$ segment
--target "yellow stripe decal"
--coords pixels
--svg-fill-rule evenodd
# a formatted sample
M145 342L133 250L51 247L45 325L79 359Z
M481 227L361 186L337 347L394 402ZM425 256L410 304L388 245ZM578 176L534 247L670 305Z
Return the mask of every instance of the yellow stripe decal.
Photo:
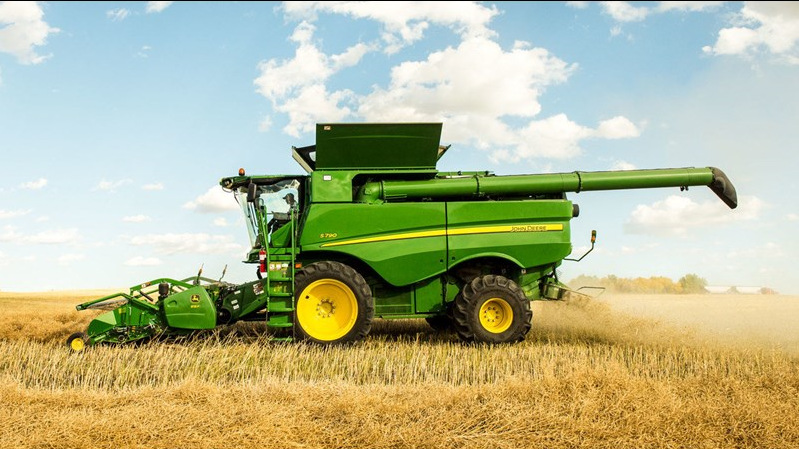
M416 238L466 235L492 233L544 232L553 231L563 231L563 224L517 224L515 225L485 226L477 227L459 228L444 230L425 231L387 235L383 236L355 239L322 244L321 247L330 247L354 244L411 239Z

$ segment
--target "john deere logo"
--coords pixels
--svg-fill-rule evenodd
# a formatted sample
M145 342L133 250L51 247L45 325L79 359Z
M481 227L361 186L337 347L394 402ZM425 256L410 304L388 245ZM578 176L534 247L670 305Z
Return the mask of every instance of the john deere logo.
M200 302L200 298L199 295L195 294L191 296L190 301L193 303L198 303Z

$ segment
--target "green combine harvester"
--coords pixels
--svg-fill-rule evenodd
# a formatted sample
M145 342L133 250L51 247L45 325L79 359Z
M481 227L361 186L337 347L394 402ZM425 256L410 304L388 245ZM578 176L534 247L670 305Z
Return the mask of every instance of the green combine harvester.
M501 343L523 341L531 326L531 300L561 300L569 289L559 281L556 269L572 251L569 220L578 216L579 208L566 198L567 192L668 187L709 186L731 209L737 206L736 190L723 172L714 167L497 176L490 172L438 172L435 165L449 147L440 146L441 123L416 123L412 124L317 124L316 145L292 149L294 159L307 171L306 175L246 175L242 168L237 176L220 179L221 187L235 195L245 217L252 247L245 262L257 265L257 280L238 285L197 276L182 280L163 278L145 282L120 293L78 305L77 309L112 308L91 322L86 333L74 333L66 343L75 351L100 343L125 343L163 335L180 335L242 321L263 322L279 340L301 339L327 345L363 339L370 331L374 317L389 319L425 318L434 329L452 328L463 341Z

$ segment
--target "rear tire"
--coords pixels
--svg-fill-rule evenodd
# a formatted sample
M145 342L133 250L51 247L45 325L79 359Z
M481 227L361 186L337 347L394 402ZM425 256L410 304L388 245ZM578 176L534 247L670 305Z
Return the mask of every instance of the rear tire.
M307 340L322 344L346 343L362 339L370 332L374 315L374 307L371 291L363 277L352 268L342 263L331 261L322 261L304 267L295 277L295 315L294 324L295 334L298 339Z
M464 287L461 294L456 297L453 312L455 328L460 338L465 341L473 341L491 343L505 343L522 341L531 328L532 314L530 303L516 283L502 276L486 275L474 279Z

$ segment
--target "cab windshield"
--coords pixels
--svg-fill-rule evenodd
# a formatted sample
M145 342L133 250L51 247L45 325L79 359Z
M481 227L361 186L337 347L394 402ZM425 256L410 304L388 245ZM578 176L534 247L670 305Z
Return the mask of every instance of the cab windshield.
M284 223L290 219L290 212L297 209L298 191L300 184L298 179L285 179L272 184L264 185L257 185L255 202L251 203L247 201L247 187L243 187L236 191L235 195L243 213L249 236L251 247L260 247L258 219L262 211L266 210L266 216L262 218L267 229L267 233L271 233L278 223Z

